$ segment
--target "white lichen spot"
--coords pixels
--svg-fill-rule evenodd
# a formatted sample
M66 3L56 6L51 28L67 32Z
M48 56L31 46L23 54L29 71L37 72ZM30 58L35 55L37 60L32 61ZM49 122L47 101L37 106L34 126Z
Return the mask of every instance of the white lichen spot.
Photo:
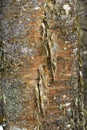
M65 95L63 95L63 99L64 99L68 96Z
M78 48L74 48L76 49L73 49L73 53L76 54L77 54L78 50Z
M69 108L68 107L67 112L71 112L71 108Z
M0 126L0 130L3 130L3 128L1 124Z
M64 48L64 50L67 50L67 48Z
M47 4L44 4L44 8L48 7L47 6Z
M34 10L39 10L41 8L39 7L35 7Z
M60 109L62 109L62 108L70 106L71 103L66 103L64 104L60 104Z
M28 48L27 47L23 47L22 49L21 47L21 51L23 54L27 54L28 52Z
M17 126L13 126L13 128L11 125L10 130L27 130L27 128L18 128ZM2 130L1 128L0 130Z
M23 23L21 22L23 21L19 21L19 24Z
M87 51L84 51L83 53L84 55L87 54Z
M52 50L53 51L57 52L58 48L57 43L54 43L54 47L53 45Z
M46 94L45 96L44 94L43 98L46 102L47 99Z
M6 97L4 93L3 95L3 99L5 104L6 104Z
M30 21L30 18L27 18L27 21Z
M67 15L68 15L70 10L71 10L71 8L68 4L64 4L66 5L63 5L63 9L65 10L66 14Z
M63 0L57 0L58 3L63 3Z
M82 71L79 71L80 77L83 77Z
M13 128L11 125L10 130L20 130L22 129L15 126Z
M17 0L15 1L20 2L22 0Z
M69 41L65 41L66 45L68 42Z
M27 130L27 128L22 128L22 130Z
M66 103L65 106L70 106L71 103Z
M71 124L67 124L66 127L69 128L71 127Z
M75 105L78 106L78 98L76 98L75 101Z
M49 86L52 84L48 83L48 87Z
M26 11L26 8L24 7L22 7L22 11Z
M57 98L55 95L53 99L56 100Z
M29 4L25 4L24 7L27 7L28 5Z

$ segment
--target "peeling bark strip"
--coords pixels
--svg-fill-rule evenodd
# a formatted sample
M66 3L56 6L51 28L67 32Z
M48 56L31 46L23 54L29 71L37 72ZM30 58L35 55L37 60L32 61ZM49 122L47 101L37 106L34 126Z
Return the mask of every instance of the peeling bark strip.
M37 106L36 104L37 108L36 113L38 128L38 130L40 129L41 121L41 117L43 121L44 120L46 116L48 107L48 100L49 102L47 95L48 97L48 89L47 82L47 78L46 74L44 70L44 66L42 65L41 64L38 70L38 78L39 76L38 80L35 85L35 92L36 98L36 102Z
M36 100L38 109L38 113L42 115L44 117L46 113L47 107L47 100L48 102L47 97L47 85L46 76L44 72L43 66L40 66L38 72L38 77L39 77L37 82L35 86L36 96Z
M74 67L76 68L76 64L77 60L78 60L77 51L78 50L77 45L77 36L75 27L76 22L76 18L74 5L77 3L71 2L62 3L58 1L53 0L55 1L48 0L44 5L44 10L43 15L41 28L42 32L41 33L43 41L43 45L45 48L47 56L46 57L47 61L48 75L48 79L47 83L49 92L48 96L49 98L49 105L47 109L47 114L44 121L40 120L39 127L41 130L45 128L46 130L50 130L50 129L54 130L59 129L77 129L77 126L75 126L75 117L74 112L76 108L74 104L75 95L73 95L77 92L74 92L76 82L78 83L77 79L78 79L76 72L76 69L75 70ZM69 85L69 81L70 77L72 79L70 82L72 83L70 84ZM66 84L62 84L65 80ZM73 78L74 79L74 83L73 85ZM58 86L59 82L61 82L60 85L59 84Z
M55 35L54 32L50 31L50 28L49 21L46 15L48 15L46 14L49 13L49 16L50 14L51 16L50 12L48 10L49 9L50 10L49 6L45 4L44 7L44 12L42 22L42 33L44 46L46 50L47 56L47 63L48 69L50 73L49 74L50 80L53 81L55 80L55 72L57 68L55 67L57 67L56 63L57 65L56 61L57 62L56 58L57 50L58 49L57 46L55 39ZM51 5L54 6L56 5ZM48 11L48 12L45 12L47 11ZM53 9L54 11L54 8Z

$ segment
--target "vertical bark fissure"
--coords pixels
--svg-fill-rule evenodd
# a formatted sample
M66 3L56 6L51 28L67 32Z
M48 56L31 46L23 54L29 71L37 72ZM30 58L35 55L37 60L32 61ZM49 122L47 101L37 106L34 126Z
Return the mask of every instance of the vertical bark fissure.
M54 54L52 53L56 53L53 49L55 43L53 43L51 38L52 34L52 31L50 35L50 30L51 28L49 24L49 19L47 17L47 10L50 10L50 8L48 4L50 2L48 2L44 5L44 9L42 23L43 35L42 33L43 37L43 43L46 50L47 56L47 64L49 72L50 82L51 82L55 81L54 74L55 76L54 72L55 74L56 66L54 62L56 62L56 56L54 59ZM51 3L50 1L52 8L53 6L53 10L56 2L55 1ZM56 11L55 9L55 13L58 13ZM43 22L44 21L46 22Z
M43 121L44 120L46 115L48 103L47 96L48 91L47 87L47 83L46 80L47 82L46 77L47 77L44 70L44 66L42 65L40 65L38 69L38 78L39 76L37 83L35 85L36 100L37 110L37 116L38 128L38 130L41 124L41 119L40 121L41 117Z

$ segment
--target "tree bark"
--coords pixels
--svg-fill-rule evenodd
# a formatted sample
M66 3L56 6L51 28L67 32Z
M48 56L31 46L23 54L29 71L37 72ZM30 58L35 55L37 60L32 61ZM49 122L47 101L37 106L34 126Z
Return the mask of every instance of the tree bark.
M80 130L84 129L84 120L81 127L81 118L83 121L85 117L80 115L83 110L84 106L84 102L87 102L83 100L85 94L79 95L85 90L81 88L83 80L81 76L80 61L84 52L80 53L81 52L78 44L79 33L79 29L78 20L76 9L77 1L59 0L33 0L29 1L25 0L9 0L3 2L4 6L2 7L1 22L2 33L1 50L1 87L0 92L4 92L2 98L0 96L0 103L3 99L4 105L4 112L3 116L7 123L5 129L10 130ZM85 69L83 65L83 72ZM2 106L0 110L1 112ZM85 83L85 77L84 80Z

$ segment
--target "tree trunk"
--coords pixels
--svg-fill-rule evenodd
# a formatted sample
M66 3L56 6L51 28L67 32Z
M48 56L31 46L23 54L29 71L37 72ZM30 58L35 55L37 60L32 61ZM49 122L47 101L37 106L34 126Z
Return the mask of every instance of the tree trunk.
M79 45L78 46L79 40L79 25L76 9L77 2L74 0L71 1L65 0L7 0L9 1L4 0L1 4L2 8L1 9L2 12L0 16L1 27L2 31L2 35L0 44L1 50L1 84L0 92L2 95L0 98L0 104L5 104L0 106L0 113L3 108L2 116L5 120L1 122L6 122L5 129L10 130L85 130L84 126L85 124L83 120L85 120L84 114L80 116L83 110L86 99L86 94L83 95L84 86L82 90L83 81L80 68L84 71L86 66L82 68L80 66L80 60L84 54L84 51L81 53ZM85 75L84 75L84 81L86 84ZM81 126L81 118L83 122ZM84 100L84 95L85 95L85 102Z

